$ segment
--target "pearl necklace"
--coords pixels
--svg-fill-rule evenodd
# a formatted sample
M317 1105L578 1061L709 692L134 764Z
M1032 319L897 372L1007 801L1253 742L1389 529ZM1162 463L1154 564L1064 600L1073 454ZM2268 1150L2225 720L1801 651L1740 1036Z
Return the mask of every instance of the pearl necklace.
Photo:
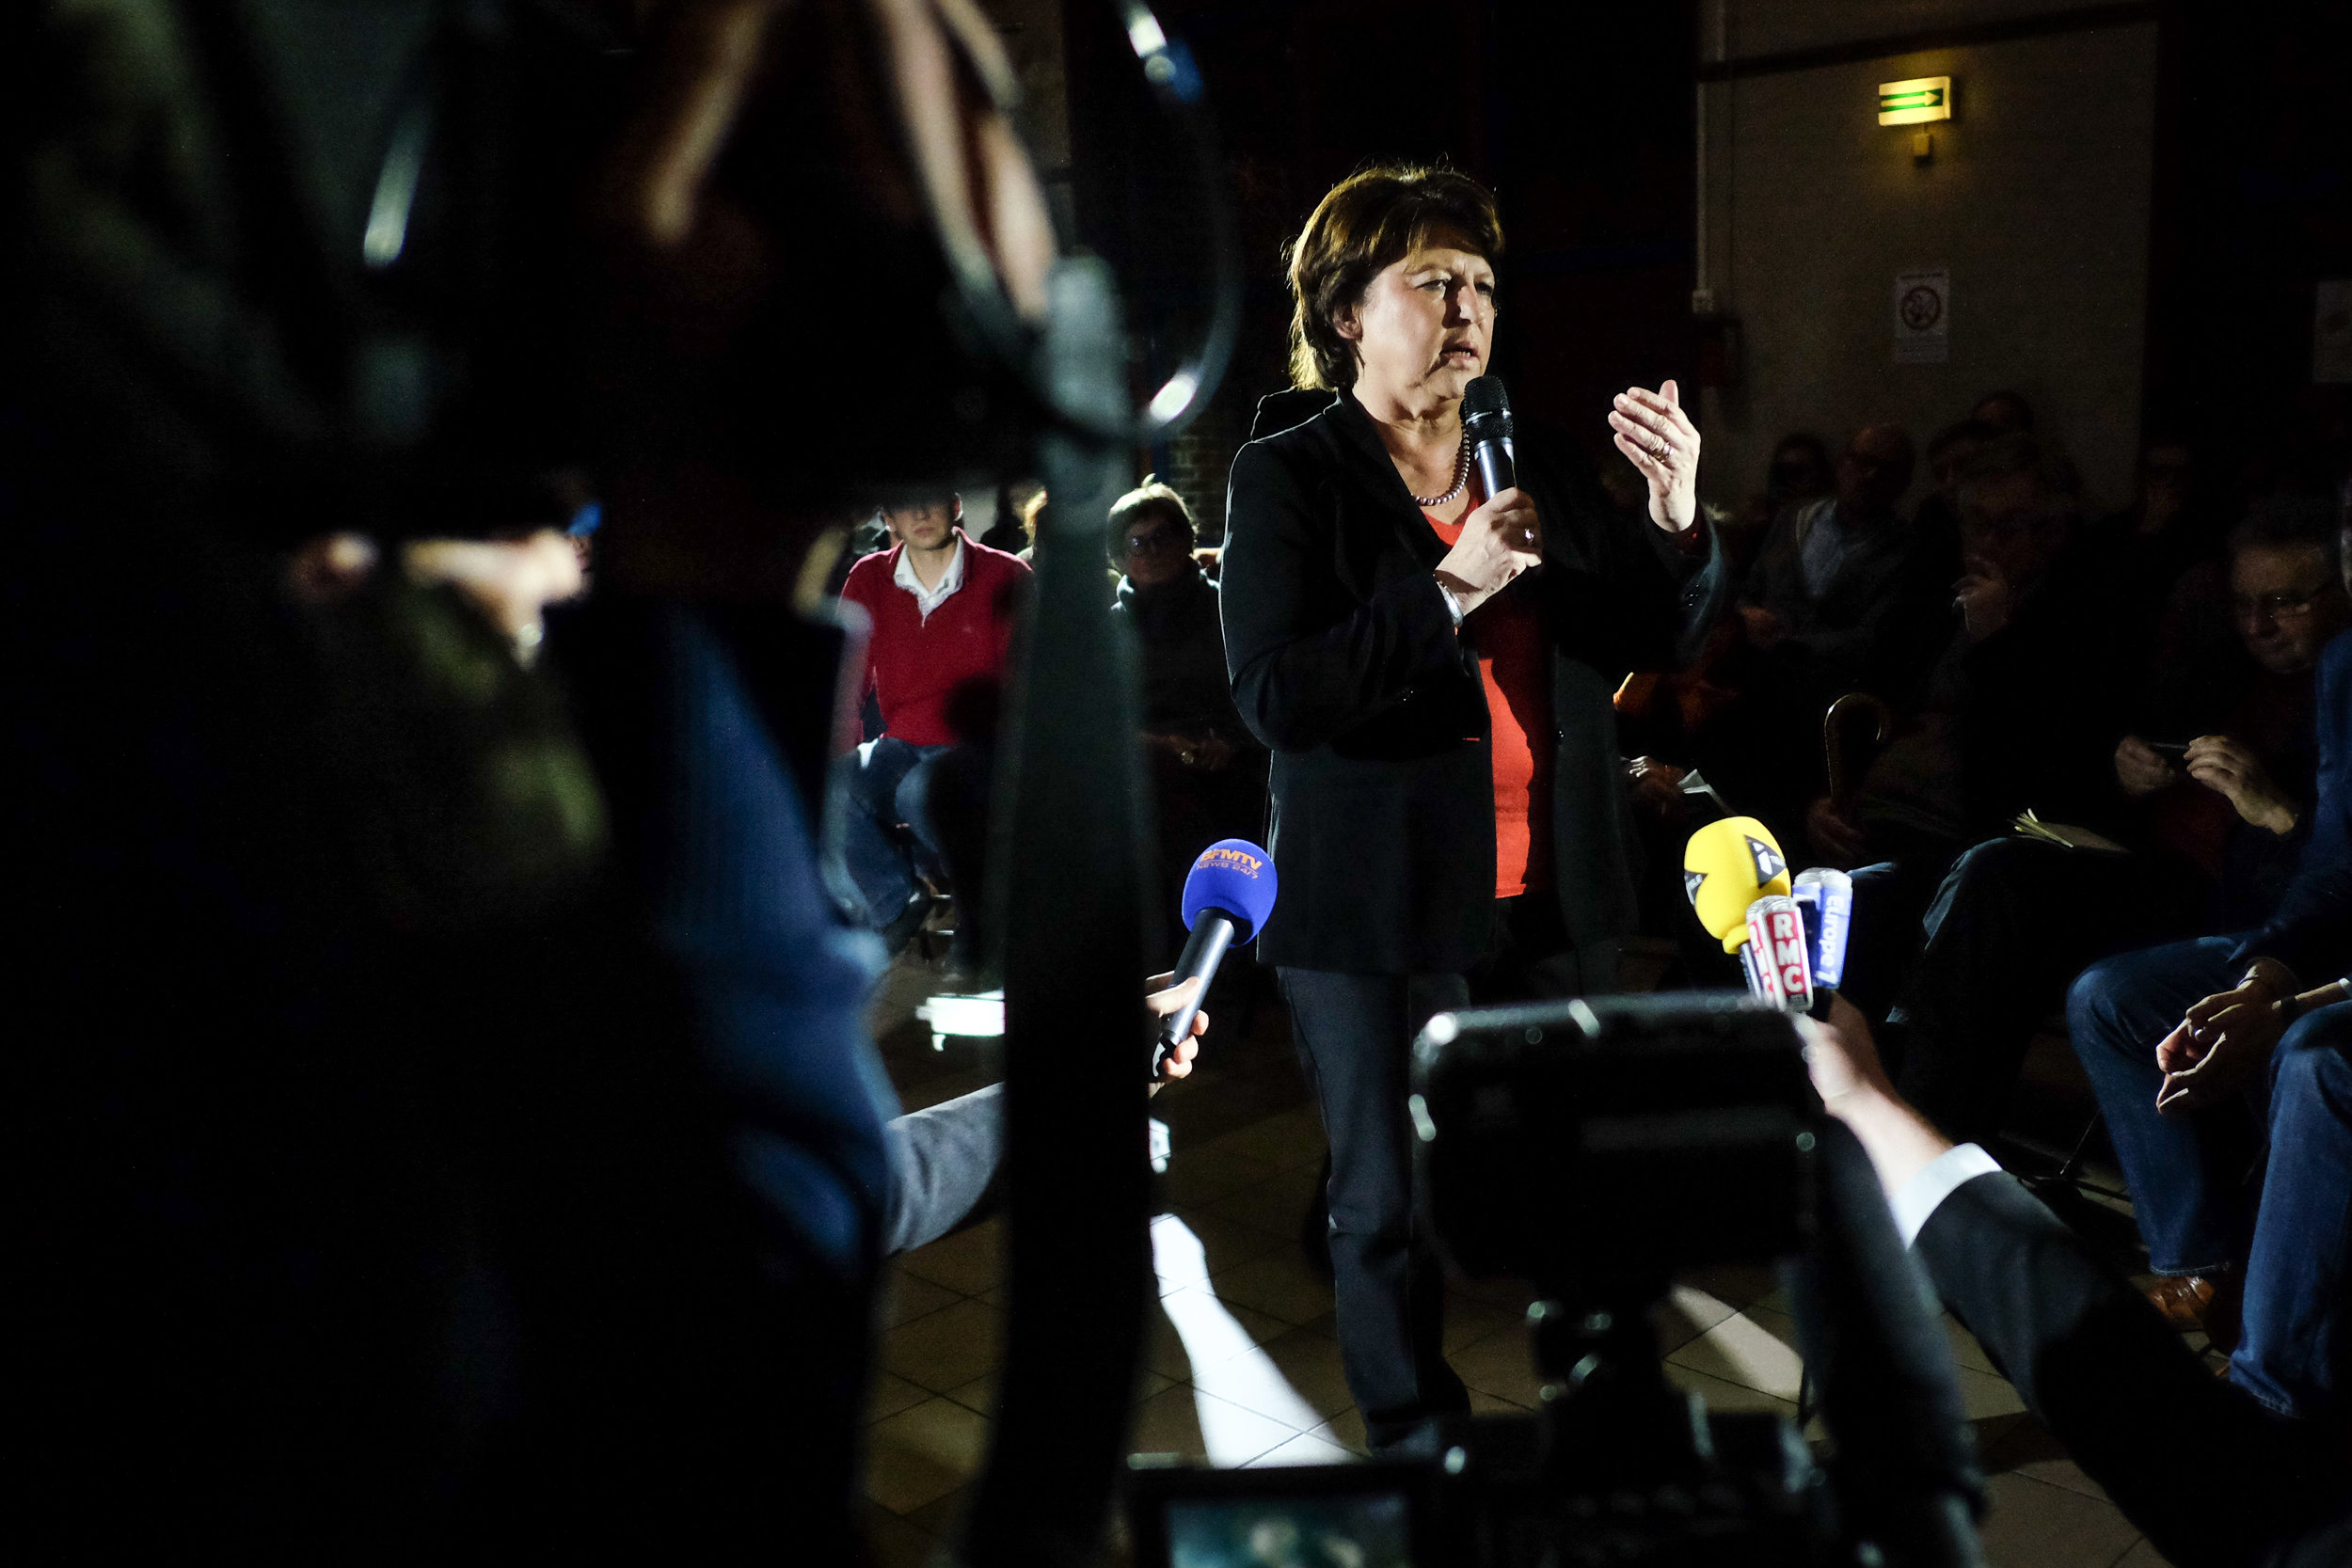
M1469 482L1470 467L1470 453L1465 428L1457 458L1456 476L1453 487L1442 495L1433 498L1415 495L1411 498L1424 510L1433 510L1448 505L1463 493Z

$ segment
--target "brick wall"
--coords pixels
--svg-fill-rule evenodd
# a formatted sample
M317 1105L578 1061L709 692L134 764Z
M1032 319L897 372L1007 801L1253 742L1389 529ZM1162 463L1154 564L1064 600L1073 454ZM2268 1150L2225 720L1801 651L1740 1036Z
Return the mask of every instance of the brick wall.
M1191 510L1200 542L1205 545L1222 542L1228 478L1232 456L1247 436L1247 415L1236 399L1221 395L1195 420L1168 442L1167 467L1157 477L1180 494Z

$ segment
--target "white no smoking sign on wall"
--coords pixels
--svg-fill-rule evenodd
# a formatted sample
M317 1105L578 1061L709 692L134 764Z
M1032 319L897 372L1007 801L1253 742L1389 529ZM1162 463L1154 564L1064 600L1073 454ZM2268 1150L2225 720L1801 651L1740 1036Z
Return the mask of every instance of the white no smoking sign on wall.
M1950 293L1948 268L1935 267L1897 274L1894 291L1894 360L1899 364L1946 363L1948 359L1948 331Z

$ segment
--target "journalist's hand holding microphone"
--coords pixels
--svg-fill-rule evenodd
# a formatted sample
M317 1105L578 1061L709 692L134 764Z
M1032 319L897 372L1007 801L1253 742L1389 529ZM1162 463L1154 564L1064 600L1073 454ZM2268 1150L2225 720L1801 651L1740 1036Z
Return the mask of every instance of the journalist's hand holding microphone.
M1920 1171L1953 1146L1927 1118L1901 1100L1886 1073L1864 1015L1843 997L1835 997L1826 1020L1795 1019L1808 1073L1826 1111L1854 1132L1890 1199Z
M1466 616L1519 575L1541 562L1541 530L1534 503L1524 492L1515 487L1503 489L1468 515L1459 538L1435 570L1439 582L1453 596Z
M1200 976L1193 976L1178 984L1173 971L1152 976L1147 982L1146 1006L1159 1018L1170 1018L1198 998L1206 981ZM1209 1015L1204 1011L1194 1011L1188 1034L1172 1046L1149 1088L1155 1096L1167 1082L1188 1076L1199 1051L1199 1042L1209 1027Z

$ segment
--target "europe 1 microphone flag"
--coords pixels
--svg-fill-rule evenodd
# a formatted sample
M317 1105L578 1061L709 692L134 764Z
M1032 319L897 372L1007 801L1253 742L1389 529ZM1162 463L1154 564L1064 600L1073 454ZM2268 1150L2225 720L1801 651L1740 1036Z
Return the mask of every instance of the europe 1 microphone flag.
M1811 972L1816 988L1825 993L1841 985L1851 927L1853 893L1851 876L1842 871L1826 868L1810 868L1795 876L1792 894L1804 918Z

